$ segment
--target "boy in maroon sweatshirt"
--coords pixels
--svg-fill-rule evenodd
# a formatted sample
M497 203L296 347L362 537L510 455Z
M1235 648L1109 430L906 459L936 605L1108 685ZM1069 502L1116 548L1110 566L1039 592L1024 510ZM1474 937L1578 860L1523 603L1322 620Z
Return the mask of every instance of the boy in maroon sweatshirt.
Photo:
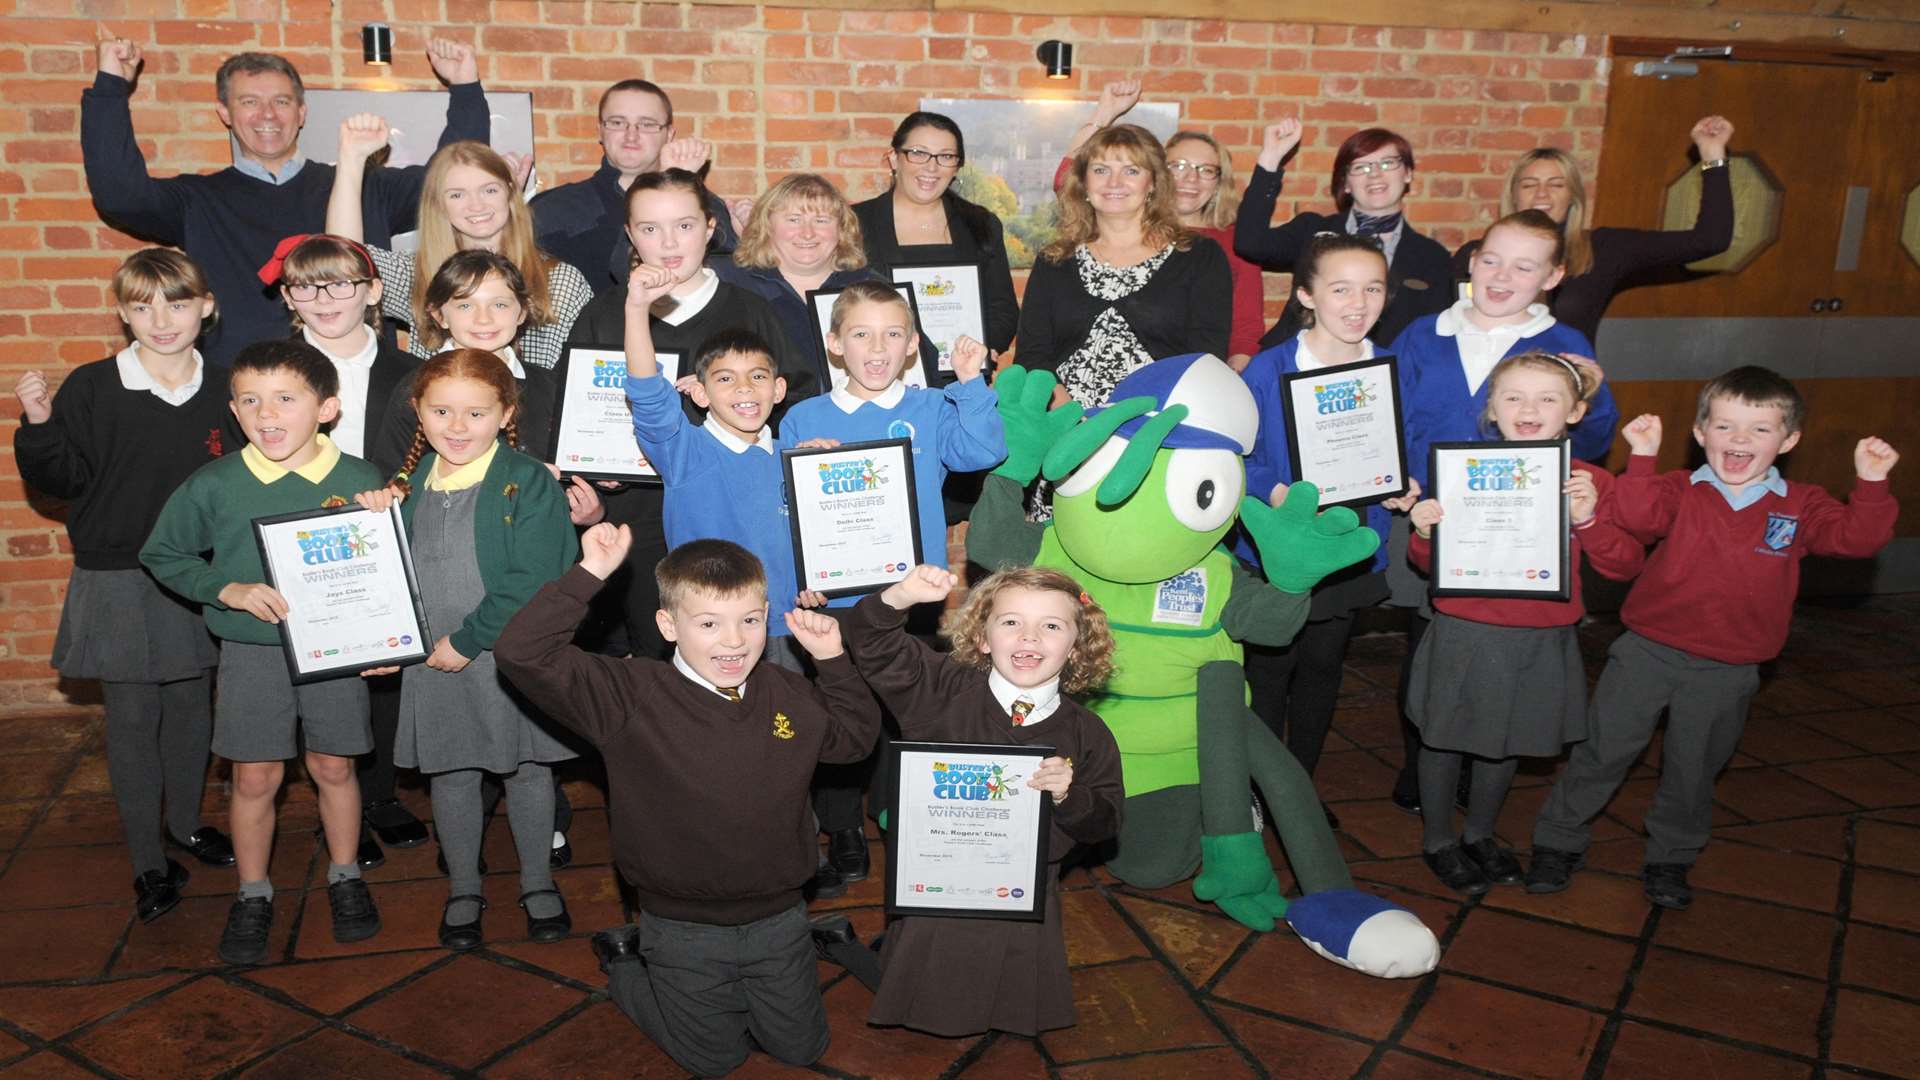
M1891 539L1898 510L1886 480L1899 455L1879 437L1864 438L1855 449L1857 483L1849 501L1841 504L1816 485L1785 481L1773 461L1798 443L1806 406L1793 384L1768 369L1748 366L1721 375L1702 389L1693 433L1707 460L1697 471L1655 472L1662 427L1658 416L1642 415L1622 429L1634 455L1610 498L1612 520L1645 542L1661 541L1621 609L1626 631L1612 645L1592 703L1592 737L1576 746L1536 820L1526 888L1535 893L1560 892L1583 862L1592 822L1645 749L1663 710L1668 713L1659 784L1646 818L1645 893L1653 904L1682 910L1692 902L1687 872L1710 837L1713 782L1737 747L1759 678L1758 665L1777 656L1787 637L1804 556L1871 557Z
M593 655L570 644L594 594L626 558L632 539L628 527L600 524L583 534L581 564L542 589L509 623L493 649L500 670L548 716L593 742L605 759L616 866L640 898L639 922L594 937L613 1002L681 1066L700 1076L723 1076L744 1062L754 1045L786 1064L806 1066L819 1058L829 1037L802 893L819 860L808 790L817 762L859 762L871 752L880 730L879 705L843 650L837 622L820 612L789 611L786 626L817 663L818 684L761 660L766 642L767 599L764 569L752 554L732 542L707 539L682 544L658 564L661 633L676 646L672 662Z

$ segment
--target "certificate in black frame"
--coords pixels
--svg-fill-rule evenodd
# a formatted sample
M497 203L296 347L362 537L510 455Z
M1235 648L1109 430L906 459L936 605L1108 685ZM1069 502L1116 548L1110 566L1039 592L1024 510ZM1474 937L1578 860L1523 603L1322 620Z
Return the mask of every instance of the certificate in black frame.
M1558 589L1511 589L1477 586L1450 586L1443 583L1455 576L1451 570L1461 569L1461 579L1477 576L1472 568L1455 568L1448 566L1445 520L1434 527L1431 542L1429 594L1434 597L1477 597L1566 601L1571 598L1570 556L1571 536L1569 502L1564 492L1572 461L1569 438L1550 440L1525 440L1486 442L1436 442L1429 447L1428 475L1434 489L1427 496L1444 502L1447 494L1441 480L1440 462L1443 455L1496 455L1504 451L1557 450L1556 481L1549 490L1545 484L1534 490L1551 491L1557 511L1557 567L1529 567L1515 571L1529 580L1541 580L1532 575L1550 573L1558 575ZM1528 490L1516 487L1498 490Z
M815 341L822 366L818 374L821 379L822 393L828 392L836 386L835 371L826 342L826 336L832 305L845 287L809 290L806 294L807 305L815 328ZM930 388L936 388L941 385L937 356L930 361L925 350L921 350L918 368L924 380L920 385ZM909 284L889 281L885 283L894 287L908 305L916 333L921 333L918 305L913 287ZM843 371L839 383L845 383L846 377Z
M924 559L924 538L921 532L911 439L903 438L848 443L831 448L782 449L782 477L786 492L797 582L801 589L816 591L830 598L868 593L901 579ZM911 551L876 555L877 566L896 565L898 570L884 571L895 576L859 585L830 585L837 578L846 576L808 558L807 546L802 533L801 486L798 481L798 462L822 456L852 456L874 452L890 458L885 464L900 464L911 534ZM878 486L867 489L849 489L837 493L854 494L861 490L879 490ZM809 493L822 485L817 482L807 489ZM881 475L877 469L871 471L876 478Z
M1326 383L1346 375L1360 375L1371 369L1384 368L1384 391L1391 399L1395 442L1393 471L1381 474L1390 478L1384 483L1398 483L1390 489L1373 491L1353 498L1326 499L1327 491L1322 487L1321 509L1336 506L1358 507L1401 496L1410 490L1407 463L1404 406L1399 390L1397 356L1385 355L1340 365L1281 375L1281 395L1293 482L1319 482L1304 473L1298 422L1294 412L1294 384L1305 381ZM1258 498L1265 500L1267 493L1255 493ZM1353 396L1347 395L1344 400L1351 401ZM1366 404L1364 397L1358 404Z
M596 353L619 354L622 364L620 392L624 401L624 351L620 347L569 343L564 349L560 362L555 369L555 399L549 440L551 463L560 469L563 480L578 476L586 479L657 485L663 483L651 463L633 470L594 467L598 462L561 459L582 456L570 451L562 438L570 395L572 380L584 374L574 362L576 354L586 357ZM661 375L671 382L677 379L680 361L678 352L655 353ZM644 457L635 439L635 453ZM629 414L628 431L631 439L631 419Z
M993 898L1015 902L1006 908L945 906L937 903L900 904L903 884L915 897L944 896L949 886L901 879L901 848L906 830L904 794L908 768L922 761L965 756L1031 760L1035 768L1056 749L1049 745L977 744L934 742L894 741L887 746L887 775L893 776L892 810L886 836L885 914L891 917L915 915L1044 922L1048 881L1052 799L1043 792L1034 791L1038 804L1033 841L1034 867L1010 871L1004 879L984 882L975 887L993 892ZM979 800L955 799L957 805L977 805ZM1028 889L1025 897L1016 894Z
M984 344L987 340L986 317L986 303L984 293L984 274L981 265L975 262L910 262L888 266L888 272L896 277L895 286L908 286L914 297L916 325L923 336L927 334L922 313L918 304L920 289L918 282L896 280L902 271L931 271L941 273L950 273L971 282L978 324L965 328L963 332ZM943 381L954 377L950 356L944 365L936 358L935 370ZM939 341L936 336L934 343L938 347Z
M374 667L405 666L425 660L432 640L399 504L392 505L383 516L353 503L346 506L301 511L252 519L253 530L267 584L284 593L282 578L267 540L267 528L358 514L382 516L389 522L398 547L408 593L410 621L398 634L389 633L388 649L401 648L400 652L382 652L376 656L362 656L354 660L344 649L332 654L321 648L320 655L303 658L317 665L304 667L292 635L293 610L277 626L291 681L297 685L357 674ZM331 655L340 655L340 661L329 660Z

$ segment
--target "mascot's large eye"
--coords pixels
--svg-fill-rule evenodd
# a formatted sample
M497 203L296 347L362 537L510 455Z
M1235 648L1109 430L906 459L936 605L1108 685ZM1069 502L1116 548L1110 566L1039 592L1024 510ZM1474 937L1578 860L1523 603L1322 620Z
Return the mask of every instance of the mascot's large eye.
M1116 436L1108 439L1089 459L1068 475L1057 485L1055 493L1057 497L1076 497L1092 491L1105 479L1129 444L1127 439Z
M1244 467L1241 457L1228 450L1185 449L1174 451L1168 463L1166 478L1166 495L1170 510L1175 519L1194 532L1210 532L1226 524L1237 512L1244 485Z

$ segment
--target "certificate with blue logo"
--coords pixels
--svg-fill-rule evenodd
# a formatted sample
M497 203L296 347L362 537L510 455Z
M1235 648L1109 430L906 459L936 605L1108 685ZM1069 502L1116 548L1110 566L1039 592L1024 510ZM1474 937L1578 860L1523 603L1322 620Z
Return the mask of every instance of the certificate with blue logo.
M890 744L889 761L896 784L896 800L887 835L886 914L891 915L931 915L1043 921L1051 798L1025 782L1054 748L1034 745L952 744L901 741Z
M923 560L911 440L902 438L843 444L831 449L788 449L781 452L789 509L789 519L799 588L835 597L866 593L901 580Z
M1444 516L1433 529L1430 591L1433 596L1481 596L1565 601L1570 599L1570 516L1565 491L1571 460L1568 439L1495 442L1440 442L1431 447L1429 473L1434 489L1428 494L1440 503Z
M1347 364L1282 375L1282 399L1285 404L1288 445L1295 481L1313 482L1320 490L1319 506L1358 506L1405 494L1408 489L1403 415L1398 386L1396 357L1382 356ZM1268 500L1270 492L1253 492L1258 499Z
M355 505L253 519L254 530L268 584L284 597L289 613L278 625L292 681L297 684L354 675L371 668L410 664L426 659L432 642L398 505L381 514Z
M625 389L626 363L623 349L570 346L557 371L560 383L553 419L551 460L565 477L578 476L590 479L618 481L658 481L658 474L637 444ZM671 381L676 379L680 360L676 353L656 354L661 373Z

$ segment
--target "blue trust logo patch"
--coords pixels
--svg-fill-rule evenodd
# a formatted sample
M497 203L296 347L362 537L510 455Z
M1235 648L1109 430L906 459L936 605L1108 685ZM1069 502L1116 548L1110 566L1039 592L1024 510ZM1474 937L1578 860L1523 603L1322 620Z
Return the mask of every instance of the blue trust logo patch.
M1764 538L1765 545L1772 551L1781 551L1791 546L1797 533L1798 520L1793 516L1769 513Z

